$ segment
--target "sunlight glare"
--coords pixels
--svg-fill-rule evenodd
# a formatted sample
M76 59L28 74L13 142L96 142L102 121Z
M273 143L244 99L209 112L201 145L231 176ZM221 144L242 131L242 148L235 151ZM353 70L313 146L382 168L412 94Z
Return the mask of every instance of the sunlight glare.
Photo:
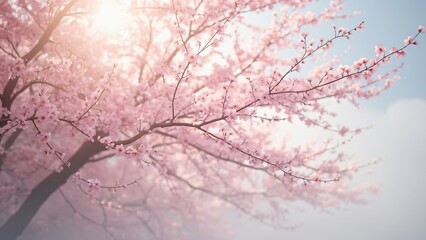
M94 19L94 24L95 28L109 34L116 33L120 32L128 28L132 21L131 16L126 9L126 7L114 1L104 1L98 10L95 14Z

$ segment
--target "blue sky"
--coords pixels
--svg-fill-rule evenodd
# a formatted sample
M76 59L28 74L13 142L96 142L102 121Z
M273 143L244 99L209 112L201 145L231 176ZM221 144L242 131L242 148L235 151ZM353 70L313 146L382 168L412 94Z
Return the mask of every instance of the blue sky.
M367 196L369 203L365 205L344 205L326 212L306 206L304 213L294 212L289 217L290 223L301 224L296 230L273 230L254 221L239 218L229 219L235 229L235 239L253 240L261 239L276 240L280 239L293 240L303 239L330 240L338 239L353 240L365 239L386 240L401 239L420 240L426 238L426 190L425 184L426 155L426 77L424 72L426 68L426 34L419 36L419 46L408 49L406 57L393 65L395 66L404 61L405 65L399 74L401 78L392 88L376 98L362 102L360 111L345 105L336 107L340 121L348 121L355 126L374 125L371 129L365 132L346 147L346 151L354 156L354 160L365 161L378 157L383 159L379 164L371 168L372 174L359 173L354 181L369 181L382 185L379 194ZM426 25L426 1L420 0L348 0L345 4L345 10L349 12L359 10L361 14L348 20L337 21L335 25L350 28L362 21L366 21L366 30L357 34L348 42L341 45L343 50L349 43L350 47L346 60L350 63L362 56L370 57L374 56L374 46L379 43L389 49L394 46L401 46L405 38L416 33L418 25ZM314 35L327 33L332 23L328 23L312 30ZM325 2L320 1L319 5Z
M356 51L365 52L372 48L377 42L389 47L402 43L402 39L409 35L415 34L418 25L426 25L426 1L422 0L413 0L409 1L399 0L355 0L349 1L345 4L347 10L357 10L361 11L361 15L353 19L366 20L366 28L363 33L356 37L357 41L352 43L352 51ZM372 104L378 107L384 107L397 100L403 98L419 98L426 99L426 79L424 72L426 65L425 61L426 53L426 39L424 35L419 38L420 45L418 47L409 49L407 57L403 59L405 63L404 67L400 73L401 81L397 82L395 87L386 92L380 97L366 103L366 105Z

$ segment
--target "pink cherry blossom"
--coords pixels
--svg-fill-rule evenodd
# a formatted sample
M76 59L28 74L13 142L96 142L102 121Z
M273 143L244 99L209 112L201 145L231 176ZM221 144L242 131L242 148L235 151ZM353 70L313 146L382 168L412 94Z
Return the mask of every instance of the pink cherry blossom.
M413 43L413 37L412 36L408 36L404 41L405 44L408 45Z
M119 154L123 154L127 151L126 150L123 144L119 144L121 145L117 145L115 148L116 152Z
M345 136L349 131L350 130L346 127L341 127L339 131L339 133L341 136Z
M208 236L224 228L220 218L233 207L263 223L278 227L286 225L292 202L302 201L307 205L325 208L341 203L358 201L364 193L375 189L374 185L357 186L356 182L350 182L359 166L346 167L346 154L340 154L341 146L360 132L348 122L343 125L336 124L337 113L326 103L347 101L357 106L365 99L375 97L392 86L397 69L383 67L408 53L423 30L422 26L402 44L388 51L381 45L375 46L375 53L339 52L335 45L342 44L365 27L363 23L338 28L334 25L314 38L306 31L320 24L340 21L354 15L343 11L343 0L333 0L317 13L312 0L187 1L183 0L161 1L76 0L58 1L25 0L21 1L0 1L0 207L0 236L9 236L13 239L53 239L52 231L62 232L71 224L85 240L93 237L117 239L171 239L187 239L193 229L204 229ZM304 144L290 143L287 134L274 141L282 123L318 129L321 142L306 137ZM258 12L272 17L260 24L251 18ZM358 60L346 62L345 54Z
M381 55L385 54L386 50L383 46L379 45L376 45L375 47L375 51L377 56L383 56Z
M95 192L99 190L101 186L101 182L97 179L96 178L94 179L89 179L87 180L88 184L88 188L89 192Z

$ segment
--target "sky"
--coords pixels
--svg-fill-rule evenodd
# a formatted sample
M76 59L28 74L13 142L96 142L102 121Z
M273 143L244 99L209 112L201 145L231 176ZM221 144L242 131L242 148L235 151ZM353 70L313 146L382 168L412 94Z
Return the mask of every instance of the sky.
M361 109L357 110L347 105L335 106L339 121L346 121L355 126L373 126L370 130L366 131L345 147L345 151L361 161L377 158L383 159L379 164L368 169L369 175L363 172L355 175L355 181L367 180L382 185L378 194L367 196L368 204L362 205L343 205L336 209L323 211L306 206L304 212L290 214L289 223L301 224L294 230L275 230L249 219L236 217L229 220L234 228L234 239L249 240L261 239L276 240L280 239L291 240L307 239L326 240L342 239L349 240L370 239L381 240L406 239L415 240L426 239L426 188L425 184L426 156L426 80L424 72L426 65L426 33L418 39L421 45L407 50L407 56L401 61L405 64L399 74L401 78L392 88L376 98L361 102ZM339 21L336 25L343 24L349 27L366 20L366 29L352 38L349 43L348 57L359 58L359 53L374 53L374 46L379 43L388 48L399 46L407 36L415 34L419 24L426 25L426 1L420 0L405 1L401 0L349 0L344 4L346 11L358 10L361 14L349 20ZM323 27L312 29L313 34L322 33L330 29Z

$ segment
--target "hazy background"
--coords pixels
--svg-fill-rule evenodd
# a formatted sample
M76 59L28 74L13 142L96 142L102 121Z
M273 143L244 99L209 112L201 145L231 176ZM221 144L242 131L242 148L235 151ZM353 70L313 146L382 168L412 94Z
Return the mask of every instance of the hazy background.
M235 231L235 239L247 240L262 239L274 240L279 239L293 240L304 239L328 240L341 239L349 240L370 239L380 240L405 239L415 240L426 239L426 79L425 75L426 65L426 33L419 37L420 46L407 49L407 56L402 60L406 64L399 74L401 78L392 89L373 99L362 101L361 110L345 105L338 107L339 121L349 123L352 127L373 125L372 129L366 131L349 144L346 149L357 159L364 161L379 157L383 159L379 164L368 169L371 173L360 172L356 176L355 182L367 179L373 183L380 183L382 187L378 194L368 196L368 205L344 205L326 212L306 206L304 212L294 212L289 218L289 223L300 224L296 230L275 230L248 219L234 218L229 219ZM345 3L345 11L359 10L361 14L349 20L338 21L336 25L349 28L364 20L366 21L366 28L363 32L355 34L350 41L342 44L350 46L345 63L351 64L353 60L363 56L370 57L374 56L374 45L380 43L388 49L394 46L401 46L408 35L414 35L419 24L426 25L426 1L420 0L413 1L395 0L355 0ZM312 29L314 35L328 36L331 23Z

